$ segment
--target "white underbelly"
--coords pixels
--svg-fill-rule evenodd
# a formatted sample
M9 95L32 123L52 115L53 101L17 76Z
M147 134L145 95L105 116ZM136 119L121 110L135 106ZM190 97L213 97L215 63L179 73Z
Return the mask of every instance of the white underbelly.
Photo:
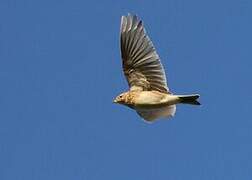
M160 93L158 92L146 91L142 91L136 99L135 101L135 105L141 107L141 106L146 107L151 106L156 107L154 106L160 107L164 107L168 105L172 105L177 103L178 101L178 97L173 95Z

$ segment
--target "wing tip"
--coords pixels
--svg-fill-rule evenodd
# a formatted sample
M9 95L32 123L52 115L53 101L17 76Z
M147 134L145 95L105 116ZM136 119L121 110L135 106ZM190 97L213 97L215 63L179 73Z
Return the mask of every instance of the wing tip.
M143 26L143 22L139 17L137 14L133 14L129 13L126 15L122 15L121 18L121 30L122 32L126 30L126 29L135 28L142 28Z

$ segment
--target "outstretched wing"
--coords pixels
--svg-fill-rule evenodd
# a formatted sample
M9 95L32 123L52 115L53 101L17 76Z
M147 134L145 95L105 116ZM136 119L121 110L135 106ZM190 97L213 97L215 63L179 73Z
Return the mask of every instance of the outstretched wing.
M121 45L121 54L123 62L123 70L131 90L139 89L147 91L154 90L166 93L169 92L168 86L167 86L165 73L159 57L153 45L144 28L142 21L136 16L129 15L127 16L122 16L121 21L120 35L121 35L120 39Z

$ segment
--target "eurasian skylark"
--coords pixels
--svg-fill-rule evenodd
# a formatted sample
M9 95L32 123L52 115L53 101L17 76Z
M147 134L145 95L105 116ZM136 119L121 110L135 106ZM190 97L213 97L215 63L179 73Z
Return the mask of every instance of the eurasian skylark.
M115 98L114 102L124 105L136 110L137 113L145 120L150 122L160 118L167 117L167 118L175 115L176 108L176 104L180 103L196 105L201 105L197 100L200 96L198 94L186 95L175 95L170 92L167 85L165 73L159 57L153 45L144 28L142 21L135 15L133 16L129 14L128 16L122 16L121 21L120 35L121 51L122 61L124 74L130 87L130 90L121 94Z

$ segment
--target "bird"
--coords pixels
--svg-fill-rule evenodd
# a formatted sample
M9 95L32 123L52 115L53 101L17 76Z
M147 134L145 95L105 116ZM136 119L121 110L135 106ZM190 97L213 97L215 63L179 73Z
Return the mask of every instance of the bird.
M129 86L129 90L118 95L112 102L123 105L135 110L140 117L147 122L153 122L159 119L163 118L167 119L174 116L176 111L176 104L182 104L201 105L197 100L200 96L199 94L179 95L174 94L169 90L164 69L158 54L144 27L143 22L137 15L129 14L121 17L120 34L120 45L123 71Z

